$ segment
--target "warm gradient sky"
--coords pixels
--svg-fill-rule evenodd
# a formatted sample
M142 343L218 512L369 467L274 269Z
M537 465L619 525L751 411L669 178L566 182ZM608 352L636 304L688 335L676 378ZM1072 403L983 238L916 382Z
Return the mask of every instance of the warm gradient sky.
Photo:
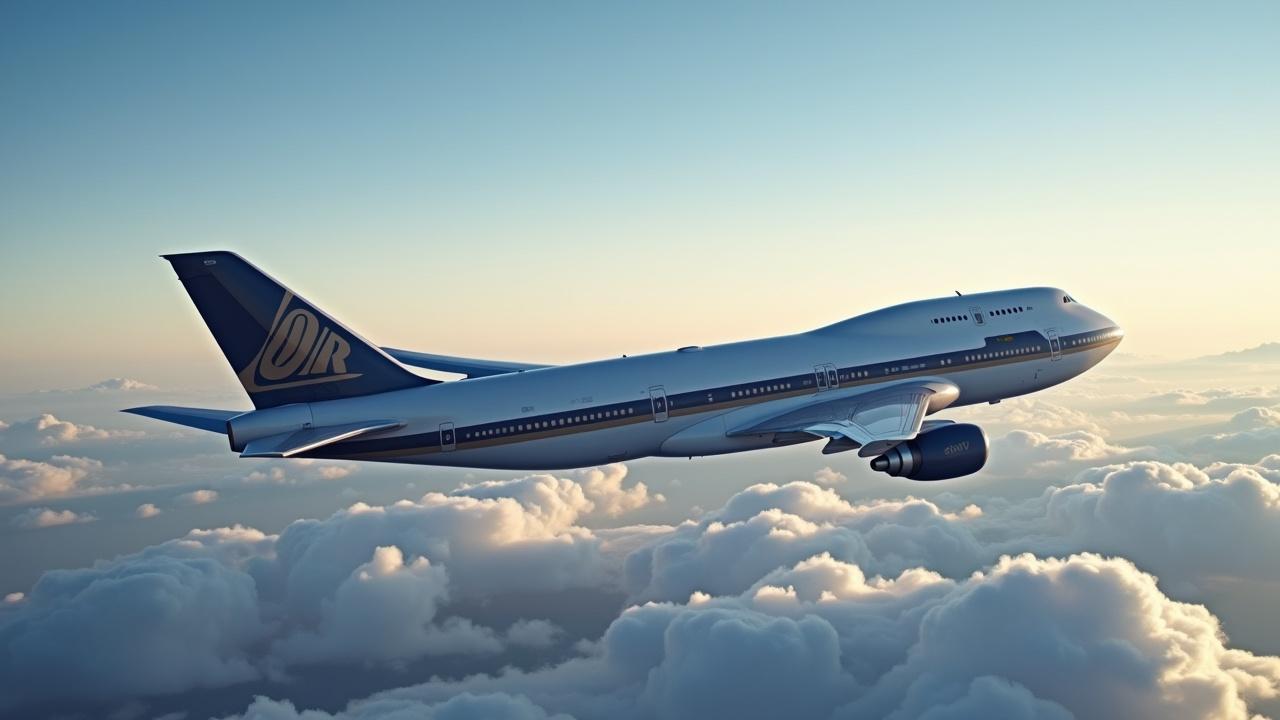
M377 341L433 351L563 361L800 330L894 301L1029 284L1061 285L1125 325L1127 353L1191 356L1275 339L1264 312L1280 305L1275 246L1280 218L1280 7L1273 3L833 3L794 8L760 3L529 5L386 3L308 9L240 3L20 3L0 7L0 277L2 390L88 383L105 375L142 375L194 385L220 371L202 329L158 253L223 247L238 250Z
M294 720L374 720L764 718L1244 719L1280 714L1280 321L1280 3L558 3L0 2L0 714L9 717ZM119 413L146 403L247 409L249 403L160 253L214 248L235 249L375 342L431 352L556 363L804 330L897 301L1023 285L1057 284L1126 328L1124 347L1088 374L1042 394L944 413L985 429L992 455L982 472L944 483L916 483L874 473L853 452L823 457L814 444L709 459L651 459L551 475L332 462L239 460L220 437Z

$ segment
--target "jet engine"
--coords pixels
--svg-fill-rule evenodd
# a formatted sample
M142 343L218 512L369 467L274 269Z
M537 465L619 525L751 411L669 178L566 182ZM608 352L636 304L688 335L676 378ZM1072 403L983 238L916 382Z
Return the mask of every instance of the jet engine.
M897 477L903 477L920 481L929 481L955 478L976 472L984 466L988 456L988 441L981 427L970 424L949 424L921 434L915 438L898 444L885 453L873 459L871 463L871 469Z

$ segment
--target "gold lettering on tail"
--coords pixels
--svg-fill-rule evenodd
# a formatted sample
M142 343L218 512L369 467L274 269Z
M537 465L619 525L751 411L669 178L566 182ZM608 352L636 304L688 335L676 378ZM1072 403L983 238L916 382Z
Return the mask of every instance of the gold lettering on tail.
M303 307L288 309L294 297L291 292L286 292L262 347L252 361L239 372L239 378L249 392L258 392L353 379L361 376L361 373L348 373L346 363L351 351L350 343L329 327L322 327L322 322L312 311Z

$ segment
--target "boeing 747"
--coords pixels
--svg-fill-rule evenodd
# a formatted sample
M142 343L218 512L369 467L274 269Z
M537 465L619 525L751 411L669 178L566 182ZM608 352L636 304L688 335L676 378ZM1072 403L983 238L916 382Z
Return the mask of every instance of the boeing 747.
M942 480L981 470L988 456L988 438L979 426L930 417L948 408L998 401L1055 386L1089 370L1115 349L1124 334L1115 323L1058 288L1036 287L917 301L870 312L824 327L792 335L559 366L454 357L375 346L232 252L218 251L166 255L253 404L249 411L157 406L130 408L127 412L227 435L231 449L243 457L343 459L501 469L563 469L655 456L689 457L734 453L824 439L823 454L857 450L878 471L915 480ZM464 377L444 382L411 372L407 365Z

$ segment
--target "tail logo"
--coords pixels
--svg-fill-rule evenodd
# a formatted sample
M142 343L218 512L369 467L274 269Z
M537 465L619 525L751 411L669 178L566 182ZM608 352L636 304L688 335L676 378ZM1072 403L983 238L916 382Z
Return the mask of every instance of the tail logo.
M357 378L362 374L347 372L346 361L352 351L349 342L323 323L311 310L304 306L288 308L295 295L286 292L262 347L254 358L238 375L249 392L260 392Z

